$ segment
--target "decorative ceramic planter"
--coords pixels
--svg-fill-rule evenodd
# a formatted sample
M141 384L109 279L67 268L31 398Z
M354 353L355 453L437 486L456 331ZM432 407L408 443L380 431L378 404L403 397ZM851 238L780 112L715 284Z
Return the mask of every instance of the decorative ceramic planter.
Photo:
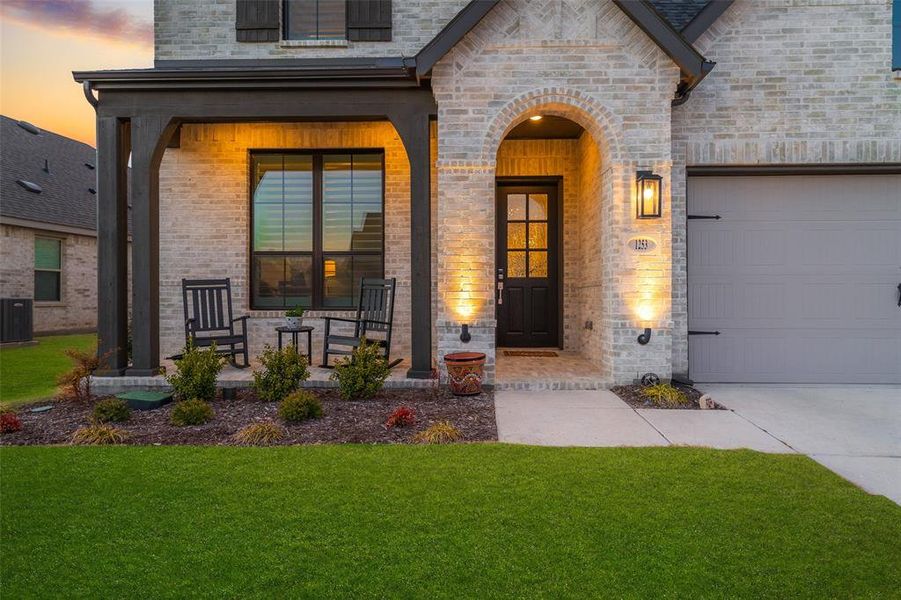
M287 327L293 329L297 329L301 327L303 321L303 317L285 317Z
M453 395L464 396L476 395L482 393L482 384L484 372L485 354L474 352L460 352L445 355L444 358L448 373L448 385Z

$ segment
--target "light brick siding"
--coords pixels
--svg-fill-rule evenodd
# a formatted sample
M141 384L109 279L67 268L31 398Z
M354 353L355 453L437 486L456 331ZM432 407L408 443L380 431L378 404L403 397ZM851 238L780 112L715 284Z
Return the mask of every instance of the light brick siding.
M673 149L675 168L673 177L674 257L673 273L674 305L674 372L687 371L687 327L684 165L738 164L901 163L901 80L894 79L891 69L891 0L737 0L695 44L701 53L718 64L684 105L673 109Z
M232 280L234 309L237 315L250 314L249 333L252 357L259 354L265 344L276 345L275 327L284 323L282 311L251 311L249 291L249 149L325 149L384 148L385 155L385 276L397 278L397 297L392 355L396 357L410 357L410 182L409 163L402 143L390 122L368 123L314 123L292 124L259 123L183 125L180 148L166 150L160 169L160 313L161 349L164 356L177 352L184 345L183 312L181 278L228 278ZM319 361L321 349L322 311L309 311L307 320L316 328L313 342L314 360ZM328 311L330 315L351 315L349 311Z
M0 271L0 298L34 298L34 237L44 237L62 240L61 302L35 302L33 321L35 333L45 333L92 330L96 328L97 310L97 267L96 238L87 236L38 230L10 225L2 225L2 267Z
M426 44L467 4L468 0L395 0L392 4L392 40L387 42L349 42L344 46L285 47L280 42L262 43L241 43L236 41L236 0L155 0L155 56L157 60L228 58L296 58L365 56L393 57L414 55Z
M494 242L495 228L494 188L498 149L506 132L534 112L567 117L588 129L601 149L595 168L600 172L587 189L598 194L585 202L600 215L586 223L585 235L600 241L587 280L597 282L597 301L583 310L597 312L592 333L585 335L588 348L598 348L604 375L612 381L628 381L649 369L668 377L670 369L670 217L643 223L634 218L633 189L636 168L651 167L668 179L670 168L670 102L679 71L657 46L611 3L546 2L505 2L499 5L434 67L432 85L439 106L438 139L439 214L437 223L439 312L439 354L459 348L459 323L465 319L474 323L474 338L467 349L486 351L493 371L495 322ZM655 337L649 346L639 346L635 340L640 328L634 311L641 302L653 302ZM637 234L652 236L658 244L655 256L636 256L626 252L627 239Z
M434 67L431 85L439 109L433 151L433 339L436 356L462 349L487 352L488 383L493 382L495 363L495 180L500 174L564 176L564 344L597 362L600 375L610 382L626 382L651 370L664 377L688 371L685 207L686 165L792 163L901 162L901 82L891 74L891 0L737 0L695 44L701 53L718 64L683 106L670 106L680 70L613 2L589 0L503 0ZM399 277L397 356L409 355L409 173L403 146L387 123L185 125L180 150L167 150L161 171L161 328L164 353L175 352L183 342L179 281L183 277L232 276L240 309L247 310L248 148L385 147L388 166L386 208L386 275ZM465 0L395 0L392 42L349 43L345 48L286 48L278 43L244 44L234 41L235 0L156 0L156 59L376 56L412 56L466 4ZM580 140L545 142L503 142L508 131L534 113L562 116L581 124L587 132ZM645 167L663 175L664 217L654 220L635 219L634 172ZM278 313L255 313L251 324L254 353L273 339ZM637 344L640 305L652 308L652 341L646 347ZM649 237L657 243L653 253L637 255L626 248L632 237ZM472 341L463 347L458 336L461 323L471 324Z

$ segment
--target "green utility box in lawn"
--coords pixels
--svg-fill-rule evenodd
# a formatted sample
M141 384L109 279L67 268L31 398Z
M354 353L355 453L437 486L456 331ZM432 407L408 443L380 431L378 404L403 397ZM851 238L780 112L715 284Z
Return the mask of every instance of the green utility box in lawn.
M116 397L126 401L131 408L137 410L150 410L159 408L172 401L173 393L169 392L136 391L117 394Z

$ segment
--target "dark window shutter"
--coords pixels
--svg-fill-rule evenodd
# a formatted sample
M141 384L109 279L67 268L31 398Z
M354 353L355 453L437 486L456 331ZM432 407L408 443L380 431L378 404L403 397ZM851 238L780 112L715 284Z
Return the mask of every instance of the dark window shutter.
M236 0L236 38L238 42L272 42L279 41L279 0Z
M351 41L390 41L392 33L392 11L391 0L347 0L347 39Z

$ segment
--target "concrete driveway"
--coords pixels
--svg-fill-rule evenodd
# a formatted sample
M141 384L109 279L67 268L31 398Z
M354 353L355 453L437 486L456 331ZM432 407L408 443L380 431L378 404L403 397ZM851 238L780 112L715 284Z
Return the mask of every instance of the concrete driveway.
M696 411L633 409L608 390L574 391L499 391L494 395L499 439L504 442L556 446L646 446L691 445L726 449L744 448L773 453L803 453L871 493L882 494L901 505L901 386L875 386L699 385L730 410Z
M778 385L698 384L699 388L708 393L717 401L796 451L805 454L871 493L885 495L901 505L901 386L829 385Z

